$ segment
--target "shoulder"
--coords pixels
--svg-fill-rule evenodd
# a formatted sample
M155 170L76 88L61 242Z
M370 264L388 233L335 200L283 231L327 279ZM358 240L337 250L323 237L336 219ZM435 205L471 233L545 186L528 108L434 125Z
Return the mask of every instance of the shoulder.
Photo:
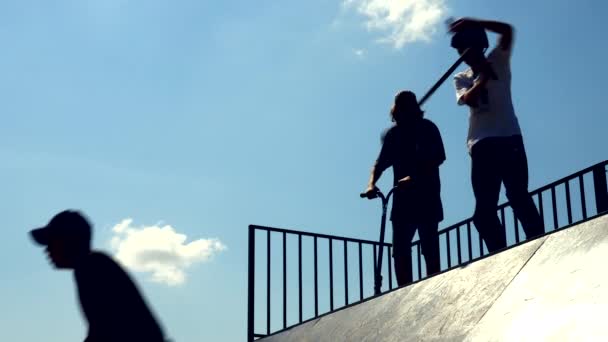
M81 264L75 271L76 278L80 285L82 285L96 289L114 289L121 288L130 281L129 277L124 268L110 256L104 252L94 251L89 254L86 261Z
M460 80L469 80L473 79L473 73L472 69L469 68L469 69L456 73L453 78L457 81Z
M505 49L499 46L497 46L492 49L488 55L487 60L493 63L508 63L511 53L510 49Z
M435 123L431 120L427 118L423 118L422 121L421 121L423 125L430 127L436 127Z
M422 124L422 129L425 135L436 136L442 137L441 136L438 126L435 123L428 119L424 118L422 121L421 126Z
M474 75L472 69L467 69L467 70L456 73L453 78L455 87L457 91L468 88L472 86L474 82Z
M85 276L92 276L111 273L115 273L120 272L121 268L116 261L104 252L96 251L92 251L87 257L85 261L78 267L77 272Z
M88 263L93 264L105 265L112 264L116 264L116 262L107 254L103 252L99 251L92 251L89 255L88 259Z
M425 118L423 118L421 123L423 128L423 129L430 130L437 130L438 132L438 128L434 122L429 119Z
M382 143L384 143L388 140L391 140L394 135L396 134L397 130L397 125L394 125L390 127L385 129L384 129L381 135L381 139Z

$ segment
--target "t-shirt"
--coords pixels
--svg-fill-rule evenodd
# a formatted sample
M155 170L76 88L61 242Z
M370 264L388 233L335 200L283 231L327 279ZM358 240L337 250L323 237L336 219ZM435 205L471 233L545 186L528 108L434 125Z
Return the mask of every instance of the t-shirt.
M89 324L89 335L85 341L89 342L113 341L117 342L140 341L160 342L164 341L163 333L161 329L145 301L134 283L127 274L112 258L101 252L91 252L75 269L74 275L82 311Z
M510 50L506 50L496 46L489 54L487 59L498 79L490 78L480 96L476 107L470 107L468 136L467 145L470 152L474 144L487 137L507 137L521 134L520 127L512 105L511 87ZM454 76L457 99L459 105L465 104L462 97L473 85L478 76L470 69L459 73Z
M415 223L438 222L443 221L443 212L440 195L440 187L439 166L446 159L443 144L439 130L434 123L426 119L422 119L415 123L407 125L396 125L390 128L385 134L382 147L375 165L377 170L382 171L393 166L394 186L401 179L407 176L411 176L413 181L411 186L397 189L394 194L391 215L391 220L405 221ZM421 167L429 162L435 166L430 168Z

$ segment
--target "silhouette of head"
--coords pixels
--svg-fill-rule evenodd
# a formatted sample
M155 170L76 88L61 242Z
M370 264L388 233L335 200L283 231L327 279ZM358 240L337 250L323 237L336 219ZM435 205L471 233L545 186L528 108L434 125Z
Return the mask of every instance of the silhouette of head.
M484 28L480 25L474 22L472 22L464 26L460 27L457 32L453 34L451 41L451 46L457 50L460 55L465 54L464 58L464 62L470 66L474 67L482 63L485 59L485 51L489 46L488 38Z
M410 91L401 91L396 95L394 104L391 109L390 113L392 119L397 125L416 120L422 118L424 113L420 108L417 101L416 97L414 93Z
M46 226L32 230L30 234L34 241L41 246L46 246L46 251L51 262L59 269L71 269L75 267L79 260L90 252L90 244L92 231L90 223L87 220L81 213L71 210L67 210L59 213L52 218Z

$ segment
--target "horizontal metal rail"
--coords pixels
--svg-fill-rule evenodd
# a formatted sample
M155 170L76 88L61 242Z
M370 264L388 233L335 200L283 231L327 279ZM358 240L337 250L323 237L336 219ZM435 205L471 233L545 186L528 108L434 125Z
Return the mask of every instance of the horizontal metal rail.
M340 241L345 241L354 243L358 243L376 245L381 244L377 241L361 239L344 237L340 236L324 234L308 232L289 229L278 228L258 225L249 225L250 229L262 230L266 231L291 234L299 236L315 237L319 238L335 240ZM383 246L390 246L390 243L383 243Z

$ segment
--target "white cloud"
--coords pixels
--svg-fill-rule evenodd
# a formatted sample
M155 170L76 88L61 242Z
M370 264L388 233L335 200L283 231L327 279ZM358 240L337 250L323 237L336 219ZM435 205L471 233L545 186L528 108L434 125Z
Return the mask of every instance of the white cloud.
M353 52L357 57L362 58L366 55L366 51L362 49L354 49Z
M397 49L402 48L405 44L418 41L429 41L431 36L435 33L439 24L447 12L447 8L445 4L445 0L343 0L344 7L353 8L366 19L365 24L368 30L381 32L384 36L378 40L382 42L391 44Z
M186 243L187 236L179 233L169 225L160 225L133 227L133 219L125 219L112 228L113 236L110 243L115 256L122 264L133 271L150 273L152 281L172 286L183 284L186 279L186 270L195 263L208 261L216 254L226 249L225 245L217 239L200 239Z

